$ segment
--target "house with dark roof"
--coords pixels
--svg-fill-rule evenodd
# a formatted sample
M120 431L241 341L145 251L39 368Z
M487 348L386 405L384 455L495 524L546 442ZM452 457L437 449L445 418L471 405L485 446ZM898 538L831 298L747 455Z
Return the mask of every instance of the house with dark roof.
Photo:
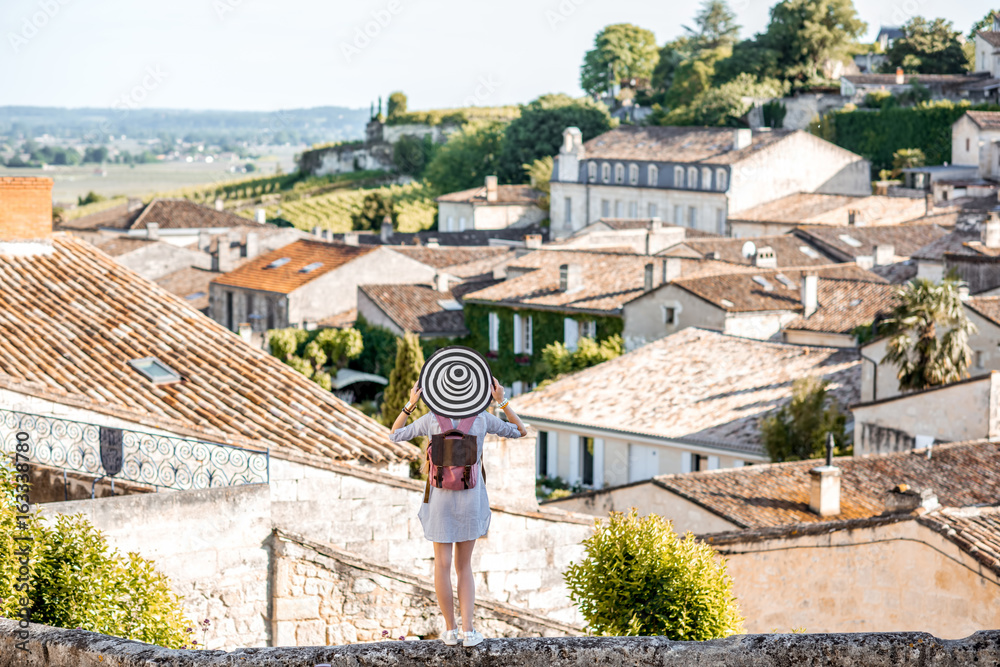
M489 230L524 226L539 223L547 217L547 212L538 205L543 193L527 185L499 185L496 175L490 175L485 178L484 186L442 195L436 198L438 206L438 230L445 233L472 230Z
M781 234L757 237L752 240L722 237L694 238L680 242L661 251L656 254L666 257L684 257L696 259L710 259L728 262L743 266L754 266L761 268L820 266L843 261L835 258L807 240Z
M975 168L978 179L995 181L1000 179L1000 123L1000 112L992 111L967 111L952 124L952 165Z
M916 250L912 257L917 266L916 278L924 278L936 282L953 271L967 284L970 292L974 294L983 293L1000 287L1000 210L982 211L985 221L971 220L960 221L950 233L940 237ZM983 202L992 208L996 200Z
M244 323L249 324L254 342L262 344L265 332L270 329L290 327L314 328L321 320L357 308L357 285L389 282L408 283L430 283L438 272L435 268L400 253L388 246L364 246L308 240L300 240L247 262L235 270L213 279L209 286L209 311L212 319L234 332Z
M787 340L805 344L853 347L856 341L850 331L857 325L868 323L891 303L895 288L877 276L852 263L822 266L764 269L750 266L706 276L676 279L633 297L623 307L623 333L627 349L633 349L690 327L694 327L761 340ZM793 322L804 331L784 337L783 330Z
M363 285L358 286L358 315L364 317L367 322L383 327L400 336L407 332L416 333L420 338L429 340L461 338L469 334L465 319L462 300L464 295L488 287L497 282L491 279L466 281L452 284L446 275L438 275L434 285L417 284Z
M642 480L662 474L730 467L766 461L759 428L759 419L790 400L793 380L814 374L829 381L830 395L843 406L856 401L860 374L859 358L855 350L819 348L765 342L694 328L689 328L587 369L568 375L511 401L521 418L541 432L536 452L540 477L556 477L597 489Z
M654 513L671 520L677 533L692 531L724 557L750 633L806 628L811 632L921 630L943 638L959 638L1000 623L1000 613L992 602L1000 585L1000 516L996 501L1000 491L1000 446L995 442L980 440L878 455L833 458L830 466L821 460L766 464L693 473L660 475L647 480L584 492L542 504L600 516L634 507L643 515Z
M870 92L887 91L897 96L913 89L916 82L930 90L932 99L969 100L979 102L997 99L1000 80L988 71L978 71L965 74L961 73L945 74L905 74L900 67L896 73L871 73L843 74L840 78L841 95L859 105Z
M729 215L728 229L729 235L740 238L766 235L783 234L799 226L820 226L849 227L883 225L895 225L917 219L927 213L927 204L918 198L893 197L876 195L852 196L820 193L800 192L771 200Z
M727 234L727 219L735 212L795 193L810 192L859 196L870 194L870 165L862 157L803 131L728 128L639 126L623 125L583 143L579 128L566 128L551 180L550 214L552 233L560 239L602 218L659 218L665 222L722 235Z

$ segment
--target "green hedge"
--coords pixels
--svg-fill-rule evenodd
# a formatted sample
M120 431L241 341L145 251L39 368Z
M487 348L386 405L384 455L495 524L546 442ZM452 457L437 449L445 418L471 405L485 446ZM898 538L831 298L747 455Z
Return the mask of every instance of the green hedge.
M516 361L513 351L513 318L515 310L508 307L469 303L464 303L466 326L471 334L460 342L486 355L489 351L489 335L488 312L495 312L499 315L498 358L489 360L495 376L505 385L510 386L515 380L533 384L548 378L548 371L542 359L542 351L550 342L563 342L565 313L544 310L518 309L517 313L523 317L532 316L532 355L529 363L523 364ZM580 315L573 315L574 320L595 320L597 340L602 341L615 334L622 335L624 321L619 317Z
M933 102L912 107L875 110L855 110L832 113L833 141L837 145L861 155L871 162L873 174L877 175L880 170L892 168L893 153L900 149L919 148L925 153L928 165L937 165L952 161L951 152L951 127L967 110L1000 111L1000 106L989 104L971 105L967 103Z

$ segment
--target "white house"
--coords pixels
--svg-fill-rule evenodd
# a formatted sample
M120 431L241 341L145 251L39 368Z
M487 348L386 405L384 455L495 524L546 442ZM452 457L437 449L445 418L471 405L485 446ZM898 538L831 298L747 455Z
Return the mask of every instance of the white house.
M579 128L567 128L554 166L551 187L550 217L554 236L560 239L602 218L658 218L669 223L724 235L728 214L797 192L816 192L864 196L870 193L870 165L865 159L803 131L688 127L622 126L583 143Z
M980 179L995 179L1000 177L1000 112L968 111L952 125L952 160L954 165L976 167Z
M546 218L546 212L539 207L540 191L525 185L498 185L497 176L491 175L486 177L484 186L438 196L438 232L464 232L468 230L488 230L521 227L540 222Z

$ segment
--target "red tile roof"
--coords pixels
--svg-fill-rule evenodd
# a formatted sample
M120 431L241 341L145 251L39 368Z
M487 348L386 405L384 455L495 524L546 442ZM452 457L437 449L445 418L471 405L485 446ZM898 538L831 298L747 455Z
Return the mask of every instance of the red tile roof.
M96 230L100 228L128 230L146 229L148 223L158 223L161 229L200 229L246 227L265 227L250 219L236 215L228 211L220 211L180 198L156 198L149 203L129 211L126 204L62 223L58 229L69 231Z
M496 281L478 281L455 285L447 292L440 292L428 285L387 284L383 285L363 285L358 288L402 330L429 336L459 336L468 334L463 311L445 309L441 302L454 301L460 302L463 294L485 288Z
M322 463L340 460L395 461L413 458L412 447L390 442L387 429L335 397L288 366L242 340L162 288L141 278L86 242L56 234L53 253L30 256L0 256L0 387L198 438L269 451L277 457ZM161 360L185 378L178 383L155 386L128 366L129 360L151 356Z
M945 508L938 512L920 517L918 522L936 531L995 573L1000 574L1000 507L975 507Z
M899 302L897 285L822 278L818 280L818 309L809 317L799 317L785 325L784 329L850 334L857 326L870 324L879 316L888 315Z
M318 277L347 264L352 260L377 250L379 246L352 245L306 240L300 240L249 261L233 271L223 275L212 282L216 284L286 294L290 293ZM269 268L275 261L288 258L288 262ZM321 265L308 272L303 272L304 268L317 263Z

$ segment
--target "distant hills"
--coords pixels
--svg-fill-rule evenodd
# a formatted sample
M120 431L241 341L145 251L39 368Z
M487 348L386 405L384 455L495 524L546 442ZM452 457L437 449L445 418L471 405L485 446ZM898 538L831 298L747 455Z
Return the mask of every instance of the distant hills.
M154 139L169 135L177 139L191 141L250 141L254 143L308 143L360 139L364 137L365 125L369 119L369 110L330 106L269 112L241 111L205 111L145 108L132 109L35 107L27 106L0 106L0 135L19 139L47 134L63 139L99 143L110 135L125 135L131 139Z

